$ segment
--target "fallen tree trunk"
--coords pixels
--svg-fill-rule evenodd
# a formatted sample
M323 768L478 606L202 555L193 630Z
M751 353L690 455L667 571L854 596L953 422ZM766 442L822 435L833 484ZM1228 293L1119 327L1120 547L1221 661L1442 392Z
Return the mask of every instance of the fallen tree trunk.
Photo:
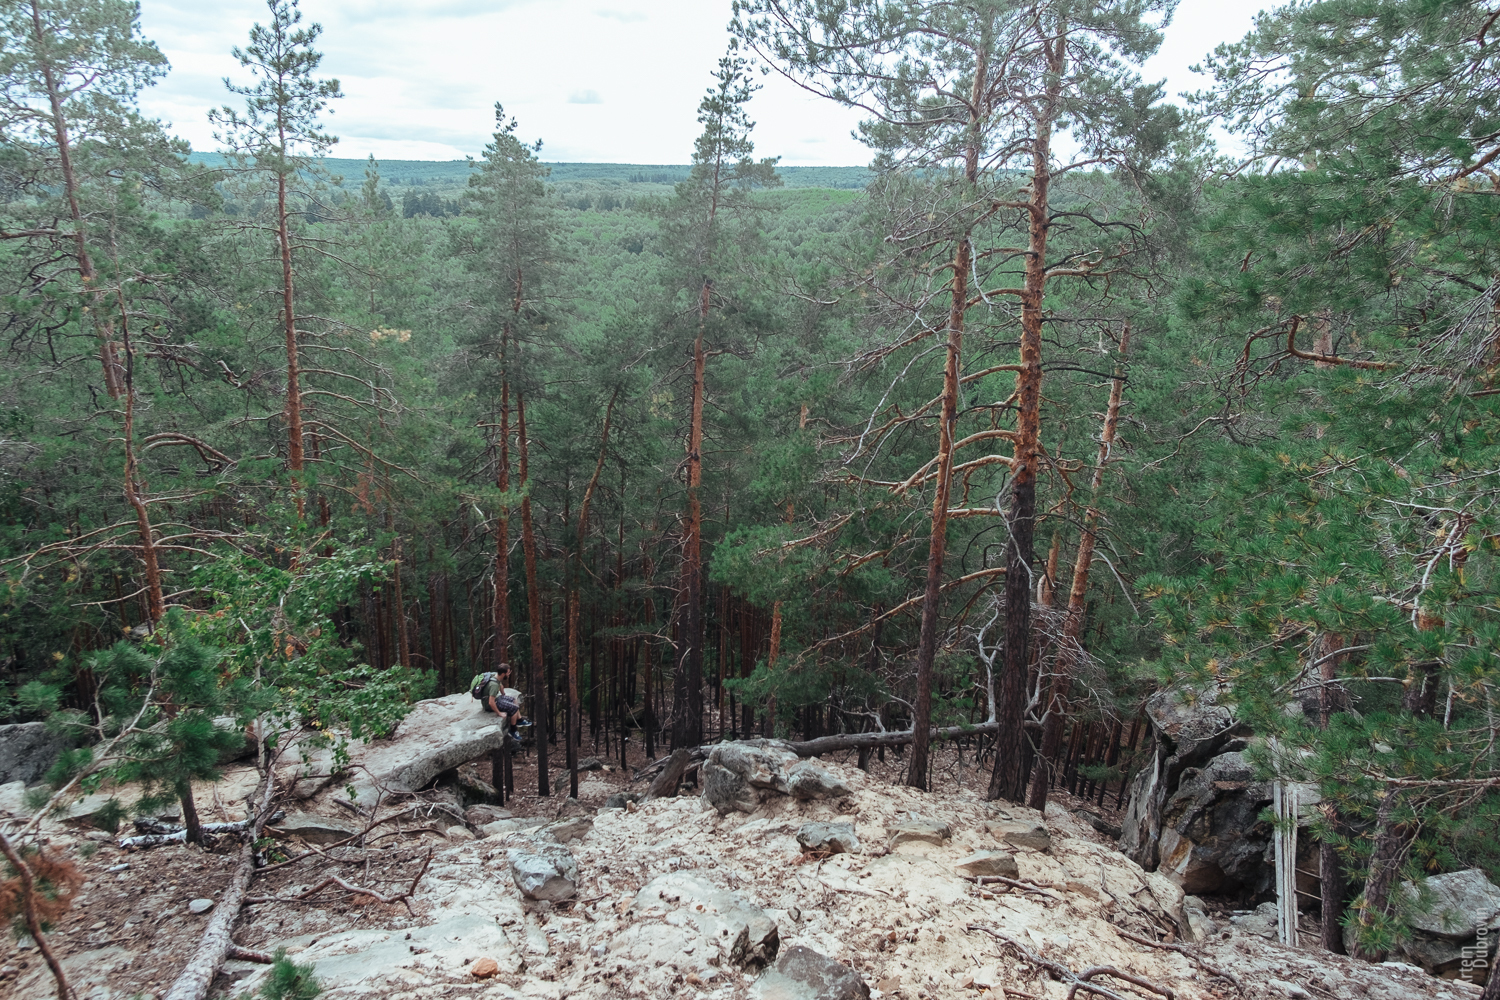
M914 737L913 730L832 735L803 741L757 739L737 741L740 745L787 750L802 758L810 758L833 752L899 746L911 743ZM702 763L715 747L724 744L714 744L689 749L684 748L641 769L634 774L632 782L659 775L680 753L685 755L683 769ZM930 739L934 741L955 739L975 735L994 734L998 729L997 723L984 723L971 726L959 726L930 729Z
M215 909L197 948L166 995L164 1000L204 1000L215 976L232 949L238 947L231 941L231 934L255 871L255 843L262 835L264 826L271 817L275 770L268 755L265 759L265 777L253 824L240 850L239 861L230 882L217 902Z

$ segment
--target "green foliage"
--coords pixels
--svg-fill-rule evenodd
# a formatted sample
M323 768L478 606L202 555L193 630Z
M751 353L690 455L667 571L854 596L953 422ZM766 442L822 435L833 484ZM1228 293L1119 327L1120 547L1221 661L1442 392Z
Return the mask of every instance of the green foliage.
M314 974L314 968L311 964L299 965L287 957L285 948L280 948L275 953L273 967L266 981L256 993L264 1000L312 1000L322 994L322 988ZM249 998L249 993L241 996Z

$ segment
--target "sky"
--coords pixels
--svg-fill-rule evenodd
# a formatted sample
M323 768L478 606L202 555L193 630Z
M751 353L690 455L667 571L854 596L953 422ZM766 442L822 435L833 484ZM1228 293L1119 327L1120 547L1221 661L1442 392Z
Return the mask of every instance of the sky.
M522 138L544 140L542 159L554 162L686 163L697 133L696 106L725 47L731 0L303 0L304 20L321 23L322 75L339 78L345 97L335 102L325 125L341 139L331 155L356 158L448 160L480 155L494 127L494 102L518 119ZM230 52L268 12L262 0L141 0L141 26L172 63L169 76L142 95L142 108L202 151L218 148L206 115L211 108L238 100L224 90L223 78L249 82ZM869 162L869 151L850 135L858 116L771 74L751 105L758 156L780 155L785 165L857 165ZM1220 42L1242 38L1262 4L1257 0L1183 0L1160 51L1143 69L1147 80L1166 79L1169 96L1204 84L1187 69Z

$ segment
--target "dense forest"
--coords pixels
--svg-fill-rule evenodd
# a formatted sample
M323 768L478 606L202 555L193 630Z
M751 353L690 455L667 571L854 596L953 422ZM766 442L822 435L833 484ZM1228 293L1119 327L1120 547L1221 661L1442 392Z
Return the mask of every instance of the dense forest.
M1260 15L1253 33L1206 58L1214 86L1177 104L1141 74L1172 0L738 1L727 48L697 109L701 132L683 167L544 163L545 122L515 120L497 103L493 139L477 160L443 164L336 161L326 119L341 87L319 74L318 29L288 0L275 0L236 56L246 71L213 117L221 149L194 153L135 105L168 68L124 0L28 0L0 5L3 362L0 366L0 721L52 720L78 737L53 776L87 782L98 745L161 713L173 721L130 766L169 798L214 769L213 716L295 715L346 741L387 732L413 698L467 691L474 674L513 663L534 724L539 793L583 752L643 759L724 739L896 733L908 785L937 787L937 742L961 735L990 772L987 797L1043 805L1052 787L1120 790L1131 775L1143 699L1164 686L1214 693L1260 736L1254 758L1264 773L1320 786L1324 889L1346 898L1357 951L1378 958L1403 933L1398 880L1463 867L1500 868L1494 825L1500 806L1500 507L1499 15L1481 0L1304 0ZM748 111L761 64L863 114L869 168L792 168L758 155Z

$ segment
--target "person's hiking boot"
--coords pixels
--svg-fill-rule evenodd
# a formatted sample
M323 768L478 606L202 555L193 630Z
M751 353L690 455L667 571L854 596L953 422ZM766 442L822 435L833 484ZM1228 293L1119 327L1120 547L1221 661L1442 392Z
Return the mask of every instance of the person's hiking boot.
M524 717L520 717L514 724L514 728L520 728L529 727L533 725L532 721Z

